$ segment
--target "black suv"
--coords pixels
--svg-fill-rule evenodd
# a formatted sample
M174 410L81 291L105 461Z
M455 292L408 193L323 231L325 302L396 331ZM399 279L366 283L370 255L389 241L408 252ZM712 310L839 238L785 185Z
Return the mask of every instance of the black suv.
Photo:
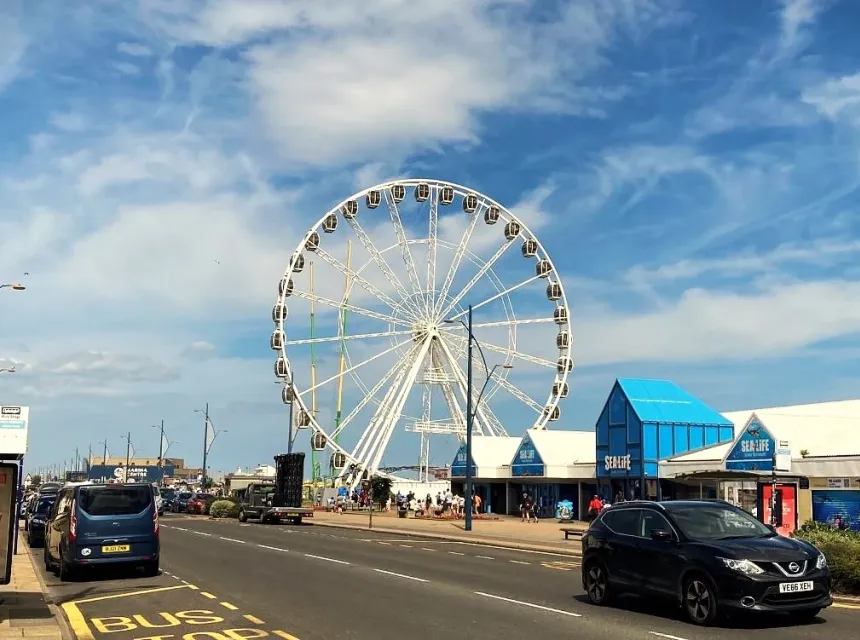
M583 536L583 586L591 602L598 605L607 604L616 593L627 592L670 599L681 605L690 621L699 625L713 624L722 613L733 611L786 612L801 620L810 620L832 603L830 574L825 556L814 546L803 540L784 537L743 510L722 501L692 500L663 502L637 501L614 505L604 510Z

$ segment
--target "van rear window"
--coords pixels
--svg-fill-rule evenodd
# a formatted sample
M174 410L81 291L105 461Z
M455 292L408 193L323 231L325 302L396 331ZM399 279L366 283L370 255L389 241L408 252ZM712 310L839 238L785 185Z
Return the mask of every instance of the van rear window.
M79 489L79 506L85 513L95 516L126 515L138 514L150 506L152 499L152 488L148 485L105 485L83 487Z

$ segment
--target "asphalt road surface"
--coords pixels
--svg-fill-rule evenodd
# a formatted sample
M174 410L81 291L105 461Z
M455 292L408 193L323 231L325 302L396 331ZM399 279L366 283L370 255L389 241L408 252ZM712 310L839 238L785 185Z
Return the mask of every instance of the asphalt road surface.
M684 622L675 610L634 598L623 599L613 608L597 608L587 603L581 587L578 563L569 557L316 526L260 525L175 516L162 518L162 575L148 580L132 572L116 576L110 571L84 576L78 581L61 585L53 575L45 576L53 602L61 605L80 640L251 640L267 638L287 640L360 639L376 640L435 639L516 640L537 635L543 640L568 639L573 635L596 640L654 639L685 640L736 640L740 632L744 638L810 639L854 636L860 617L860 608L829 608L813 623L796 625L781 617L733 622L730 628L700 629Z

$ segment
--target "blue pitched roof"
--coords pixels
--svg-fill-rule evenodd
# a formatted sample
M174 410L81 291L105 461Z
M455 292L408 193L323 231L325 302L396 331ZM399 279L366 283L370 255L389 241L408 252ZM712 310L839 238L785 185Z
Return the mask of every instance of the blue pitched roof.
M705 425L734 426L732 422L691 394L671 381L633 378L618 378L618 383L641 422Z

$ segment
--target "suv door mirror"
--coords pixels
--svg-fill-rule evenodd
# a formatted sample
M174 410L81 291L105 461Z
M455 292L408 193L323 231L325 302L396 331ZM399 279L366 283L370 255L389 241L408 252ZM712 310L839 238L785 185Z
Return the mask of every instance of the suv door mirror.
M651 531L651 539L656 541L663 542L670 542L674 541L674 535L671 531L667 530L660 530L656 529Z

